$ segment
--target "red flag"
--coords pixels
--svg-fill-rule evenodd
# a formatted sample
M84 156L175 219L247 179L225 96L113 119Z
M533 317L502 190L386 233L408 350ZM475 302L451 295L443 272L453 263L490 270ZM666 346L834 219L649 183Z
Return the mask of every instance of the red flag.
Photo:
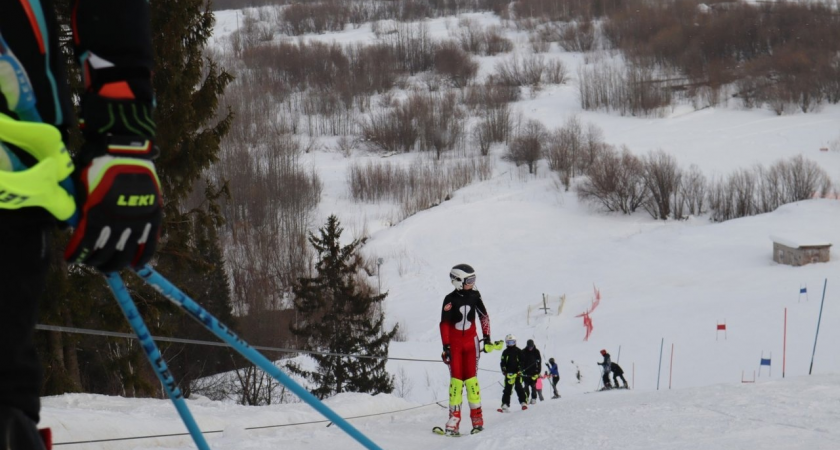
M717 329L718 331L722 330L725 331L726 329L726 324L717 324Z

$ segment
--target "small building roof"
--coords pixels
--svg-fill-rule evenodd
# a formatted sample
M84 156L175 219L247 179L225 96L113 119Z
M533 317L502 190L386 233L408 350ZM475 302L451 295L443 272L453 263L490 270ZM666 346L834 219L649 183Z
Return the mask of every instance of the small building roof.
M803 234L799 234L795 235L790 235L783 237L772 235L769 237L773 242L792 248L815 247L829 247L833 245L826 240Z

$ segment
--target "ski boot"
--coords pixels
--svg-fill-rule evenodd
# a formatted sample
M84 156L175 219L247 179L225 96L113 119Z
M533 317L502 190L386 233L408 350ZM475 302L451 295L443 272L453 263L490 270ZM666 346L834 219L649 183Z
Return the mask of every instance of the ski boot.
M448 436L459 436L459 426L461 418L461 413L460 409L456 410L450 410L450 415L448 420L445 426L445 434Z
M470 408L470 416L472 424L473 429L471 434L475 434L475 430L479 428L479 431L483 430L483 413L481 407L476 408Z
M521 409L523 410L527 410L528 408L527 404L526 402L522 402L521 405Z
M502 404L500 408L499 407L498 412L505 413L509 412L509 406L505 404Z
M537 399L536 398L532 398L532 400L531 398L529 404L533 405L537 403Z

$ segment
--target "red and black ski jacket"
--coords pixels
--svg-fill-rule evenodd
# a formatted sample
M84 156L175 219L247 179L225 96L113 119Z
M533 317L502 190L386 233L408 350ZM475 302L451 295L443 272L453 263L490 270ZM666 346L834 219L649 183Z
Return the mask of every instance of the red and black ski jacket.
M441 315L440 330L443 345L451 345L455 339L462 340L471 339L477 336L477 328L480 324L483 336L488 339L490 335L490 323L489 316L480 294L476 289L469 290L455 290L444 298Z

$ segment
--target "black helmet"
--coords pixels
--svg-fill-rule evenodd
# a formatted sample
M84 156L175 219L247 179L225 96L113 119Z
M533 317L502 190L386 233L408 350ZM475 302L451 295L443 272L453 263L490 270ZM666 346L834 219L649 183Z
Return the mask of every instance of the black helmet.
M551 364L555 363L555 362L554 358L549 358L549 363L553 363Z
M527 346L529 347L533 347L534 345L534 341L531 339L530 338L527 342Z
M456 290L462 290L465 285L474 285L476 278L475 270L469 264L458 264L451 269L450 274L450 279Z

